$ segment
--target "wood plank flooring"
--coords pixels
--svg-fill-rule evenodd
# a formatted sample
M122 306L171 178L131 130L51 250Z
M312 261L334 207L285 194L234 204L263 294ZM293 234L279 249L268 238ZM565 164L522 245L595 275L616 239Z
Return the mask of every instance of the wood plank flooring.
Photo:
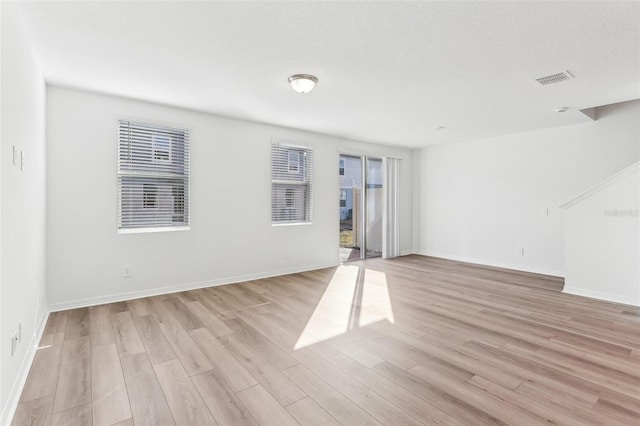
M327 269L54 313L50 316L13 421L13 425L298 425L418 425L422 424L463 425L511 424L622 425L640 424L640 308L561 294L562 279L413 255L390 260L372 259Z

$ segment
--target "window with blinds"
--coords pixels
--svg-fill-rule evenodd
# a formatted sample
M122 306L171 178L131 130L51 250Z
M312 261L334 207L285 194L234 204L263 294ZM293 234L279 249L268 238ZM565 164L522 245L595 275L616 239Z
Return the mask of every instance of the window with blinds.
M312 211L313 207L312 198L313 152L312 148L278 143L272 143L272 150L272 224L303 223L312 222Z
M154 228L185 227L189 225L189 132L186 130L151 124L120 120L118 134L118 229L123 231L130 230L142 230Z

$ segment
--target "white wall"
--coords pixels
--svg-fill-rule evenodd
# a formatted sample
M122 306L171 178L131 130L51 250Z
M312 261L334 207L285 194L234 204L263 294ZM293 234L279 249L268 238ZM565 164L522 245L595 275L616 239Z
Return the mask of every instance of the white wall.
M416 181L416 232L419 236L416 251L422 254L562 276L564 271L563 221L559 205L640 159L640 100L598 108L596 122L428 148L415 153ZM549 216L542 214L540 210L549 208Z
M41 329L47 313L47 304L45 286L45 127L45 85L38 63L22 24L22 18L13 3L1 2L1 132L0 183L1 187L0 228L1 239L0 256L0 315L1 319L0 344L1 361L0 400L1 407L0 424L7 424L14 410L37 344L37 335ZM22 321L22 339L14 356L10 356L10 338L18 329L18 321ZM21 172L19 164L14 166L12 151L14 145L26 154L25 170Z
M640 306L640 242L638 237L640 230L640 162L587 194L568 204L565 214L565 248L566 272L564 292Z
M154 104L50 86L47 91L47 272L49 301L54 309L156 293L165 287L206 285L334 265L338 263L339 206L339 150L357 153L398 155L403 158L402 169L401 243L403 252L412 252L412 151L355 142L323 135L232 119ZM117 190L117 118L127 118L185 126L191 129L191 231L119 235L116 230ZM314 147L314 219L312 225L272 227L270 216L270 146L272 138ZM122 278L123 265L131 265L133 277Z

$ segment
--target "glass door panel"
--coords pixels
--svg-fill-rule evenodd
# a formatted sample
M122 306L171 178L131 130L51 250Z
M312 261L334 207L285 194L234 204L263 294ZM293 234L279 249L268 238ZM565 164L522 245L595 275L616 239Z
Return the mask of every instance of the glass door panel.
M362 234L362 221L363 173L362 158L358 156L340 155L339 164L339 177L340 181L339 196L340 226L339 246L340 260L342 262L361 258Z
M378 257L382 255L382 246L383 224L382 218L383 214L383 164L382 159L366 157L366 171L365 180L366 184L365 191L365 257Z

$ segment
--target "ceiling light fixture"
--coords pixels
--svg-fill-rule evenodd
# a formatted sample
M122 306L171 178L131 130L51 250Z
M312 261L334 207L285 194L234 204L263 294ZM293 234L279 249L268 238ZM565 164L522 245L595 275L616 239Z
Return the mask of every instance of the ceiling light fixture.
M288 78L288 80L294 90L299 93L307 93L311 91L314 87L318 80L315 76L308 74L294 74Z

